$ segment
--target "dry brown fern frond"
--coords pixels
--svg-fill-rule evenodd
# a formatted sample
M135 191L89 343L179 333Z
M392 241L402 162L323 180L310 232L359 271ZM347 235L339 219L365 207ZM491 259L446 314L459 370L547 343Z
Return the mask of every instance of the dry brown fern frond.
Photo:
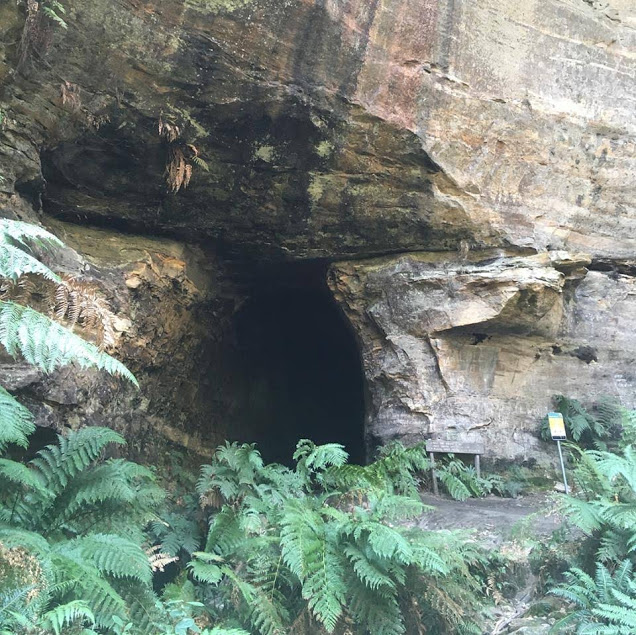
M177 124L163 120L162 116L160 116L158 124L158 128L159 136L165 139L170 143L175 142L179 137L181 133L181 129Z
M165 566L174 562L178 561L178 557L161 552L161 545L156 545L145 550L147 555L153 572L159 571L160 572L164 571Z
M100 129L104 125L110 122L110 117L105 114L100 115L96 115L84 109L84 113L87 125L91 128L96 131Z
M62 283L54 287L53 291L49 295L49 308L56 318L70 328L78 325L95 334L98 345L103 349L108 349L113 347L115 343L115 330L114 326L116 318L105 299L99 295L95 288L70 276L62 276Z
M24 305L37 303L36 295L41 297L44 293L43 288L42 281L36 274L23 274L16 282L6 278L0 282L0 298L4 300L16 302Z
M208 491L201 495L199 501L202 508L210 507L220 509L226 501L218 489L219 488L215 488Z
M490 574L487 578L487 585L486 594L492 597L495 605L499 605L504 602L504 597L500 590L498 589L496 580L494 575Z
M168 160L166 165L165 174L166 182L170 191L177 193L181 189L185 189L189 184L192 174L192 165L187 161L182 148L177 145L170 145L168 152Z
M67 107L73 112L78 112L81 110L82 102L80 92L80 87L77 85L65 80L61 85L61 95L62 105Z

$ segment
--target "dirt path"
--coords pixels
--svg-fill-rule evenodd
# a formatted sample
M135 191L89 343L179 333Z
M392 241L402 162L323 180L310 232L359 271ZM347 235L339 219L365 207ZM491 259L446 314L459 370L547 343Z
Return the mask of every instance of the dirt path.
M528 538L539 539L550 536L562 523L555 513L551 494L535 494L512 499L490 497L462 502L427 494L422 496L423 503L434 507L419 520L418 526L424 529L472 530L474 539L486 549L499 550L506 543L511 544ZM514 597L493 608L489 622L483 625L483 635L547 635L554 620L547 618L525 616L536 593L536 578L532 574L528 558L531 550L521 549L518 565L526 570L522 587Z
M548 494L535 494L514 499L509 498L489 497L469 500L462 502L442 497L425 494L421 497L425 504L435 508L424 515L418 524L423 529L473 529L485 538L490 536L495 545L513 538L520 532L537 536L549 535L561 525L558 516L551 511L554 507Z

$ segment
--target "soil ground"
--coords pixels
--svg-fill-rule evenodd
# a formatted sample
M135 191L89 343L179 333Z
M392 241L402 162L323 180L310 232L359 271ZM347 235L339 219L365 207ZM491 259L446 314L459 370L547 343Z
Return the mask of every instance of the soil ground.
M476 541L486 548L495 550L510 549L512 545L521 543L528 538L538 539L547 538L562 524L554 509L553 493L523 495L515 499L494 497L472 499L462 502L443 497L424 494L421 501L432 507L418 522L418 526L424 529L470 530ZM521 549L519 564L526 570L525 582L514 597L493 608L491 616L483 626L485 635L546 635L554 619L526 617L527 612L536 597L536 578L530 573L529 550Z
M515 498L501 498L493 496L471 499L462 502L439 496L424 494L421 501L435 508L424 514L418 525L424 529L474 529L483 539L490 535L495 545L514 538L520 532L537 536L548 536L560 526L560 519L553 511L552 494L534 494Z

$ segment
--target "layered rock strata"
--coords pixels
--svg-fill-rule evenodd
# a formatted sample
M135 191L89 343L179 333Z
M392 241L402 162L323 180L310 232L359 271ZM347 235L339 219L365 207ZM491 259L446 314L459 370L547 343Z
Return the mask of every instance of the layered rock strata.
M135 406L122 416L122 429L150 430L177 422L182 436L196 430L213 442L226 435L233 401L205 388L201 378L221 386L225 372L212 361L231 353L210 354L245 295L233 284L236 271L248 278L264 266L317 261L331 263L330 286L356 331L368 387L367 430L371 444L391 438L417 439L432 435L486 439L493 454L509 458L541 455L534 429L556 391L589 400L604 393L632 402L635 343L630 334L636 254L635 176L636 172L636 10L630 0L266 0L68 0L67 31L27 13L26 3L4 2L0 7L0 106L4 115L0 139L0 203L3 215L108 227L111 251L99 257L104 289L130 330L121 335L118 354L148 378L154 419ZM163 173L173 165L193 170L190 187L171 193ZM91 257L93 230L71 229L73 247ZM118 397L108 397L98 409L106 416L115 415ZM128 244L153 240L155 246L142 248L130 261ZM169 368L184 379L179 391L168 377ZM174 243L131 235L168 236Z

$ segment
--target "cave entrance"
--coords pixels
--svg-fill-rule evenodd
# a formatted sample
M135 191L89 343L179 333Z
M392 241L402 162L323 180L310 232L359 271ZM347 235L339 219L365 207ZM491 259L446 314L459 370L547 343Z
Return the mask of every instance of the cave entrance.
M265 460L288 464L299 439L307 437L318 444L333 442L342 443L349 453L351 462L360 463L364 462L364 380L357 343L352 328L326 285L326 265L295 264L265 272L250 284L248 299L235 316L235 340L243 377L241 416L242 437L257 442Z

